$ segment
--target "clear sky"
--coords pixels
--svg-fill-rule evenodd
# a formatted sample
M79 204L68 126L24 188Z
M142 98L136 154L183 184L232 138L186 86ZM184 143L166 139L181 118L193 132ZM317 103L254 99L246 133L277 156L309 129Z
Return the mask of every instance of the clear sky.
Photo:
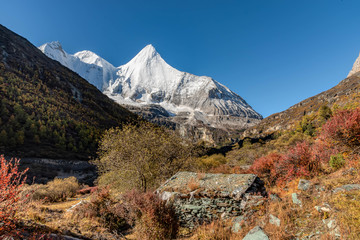
M46 42L58 40L69 54L82 50L91 50L116 66L124 64L134 56L146 45L151 43L168 63L177 69L199 75L207 75L222 83L241 96L257 111L265 117L285 109L300 101L332 87L346 77L360 51L360 0L354 0L206 0L132 0L124 1L96 0L66 0L58 1L32 0L2 0L0 6L0 23L26 38L35 45L39 46Z

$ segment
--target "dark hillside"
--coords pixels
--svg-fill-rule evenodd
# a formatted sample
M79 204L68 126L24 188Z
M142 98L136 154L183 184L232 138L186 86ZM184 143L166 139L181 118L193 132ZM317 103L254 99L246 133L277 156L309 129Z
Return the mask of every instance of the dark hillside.
M97 147L97 141L102 131L111 127L121 126L124 122L137 121L137 116L115 103L77 74L53 60L47 57L27 40L0 25L0 153L10 154L18 156L39 157L87 159L95 154Z

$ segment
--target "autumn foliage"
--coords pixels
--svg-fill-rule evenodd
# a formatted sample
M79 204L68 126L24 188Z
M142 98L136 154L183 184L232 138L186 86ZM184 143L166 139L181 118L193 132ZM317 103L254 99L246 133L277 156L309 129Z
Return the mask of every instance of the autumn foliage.
M136 190L132 190L122 196L122 200L127 205L130 210L130 214L135 220L135 232L138 239L150 240L155 239L163 240L176 238L178 231L178 220L175 213L175 210L171 204L167 204L166 201L161 200L155 193L149 192L144 193Z
M271 154L262 157L256 160L253 164L249 170L251 172L256 174L261 178L267 181L268 185L272 185L275 184L278 178L279 173L277 170L278 165L280 165L284 160L284 156L283 154L275 153L269 153Z
M331 118L323 125L321 134L321 138L336 145L350 149L358 151L360 146L360 107L352 110L343 110L337 111L335 115Z
M9 161L5 160L4 156L0 156L0 211L0 233L5 233L9 231L14 227L14 218L15 214L18 209L21 202L20 193L21 189L24 184L26 179L25 174L27 170L23 171L19 171L19 159L12 159Z
M322 166L334 165L335 157L333 157L342 152L352 153L354 157L360 151L360 108L349 110L338 110L322 127L318 139L312 143L305 141L298 143L283 153L272 153L258 159L253 164L249 171L258 175L267 181L269 185L282 184L298 177L312 177L324 170ZM342 161L341 166L344 166L345 160L341 157Z
M268 185L273 185L277 184L280 185L299 177L313 177L322 171L322 163L327 163L330 159L330 155L337 153L336 149L329 147L323 141L318 141L312 144L306 141L303 141L290 148L284 153L271 153L256 160L249 170L251 172L256 174L263 179L268 182Z
M288 150L286 154L273 153L258 159L254 163L250 169L250 172L252 172L264 179L267 179L269 185L282 184L291 180L297 177L309 177L319 170L319 162L313 157L312 152L312 148L308 142L304 141L297 144L293 147Z

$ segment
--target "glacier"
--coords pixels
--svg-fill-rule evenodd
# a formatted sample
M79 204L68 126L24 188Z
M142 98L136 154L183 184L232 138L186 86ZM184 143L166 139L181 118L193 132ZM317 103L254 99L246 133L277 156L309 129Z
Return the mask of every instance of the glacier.
M170 118L178 124L188 124L194 126L206 126L219 129L244 129L257 123L263 118L245 100L225 86L208 76L198 76L175 69L166 62L151 44L147 45L133 58L126 64L116 67L96 54L90 51L83 51L72 54L65 52L59 42L51 42L38 47L44 54L53 59L77 73L119 104L135 109L140 113L142 108L148 108L152 106L165 110Z

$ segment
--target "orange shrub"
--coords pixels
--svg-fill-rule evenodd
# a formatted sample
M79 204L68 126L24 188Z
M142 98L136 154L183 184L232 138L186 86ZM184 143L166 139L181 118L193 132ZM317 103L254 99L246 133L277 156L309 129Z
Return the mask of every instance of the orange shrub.
M27 170L20 172L18 168L20 159L12 159L9 161L5 160L4 156L2 154L0 157L0 224L0 235L3 233L9 233L14 226L14 217L16 212L20 206L21 201L20 196L21 189L25 183L26 177L24 176Z

